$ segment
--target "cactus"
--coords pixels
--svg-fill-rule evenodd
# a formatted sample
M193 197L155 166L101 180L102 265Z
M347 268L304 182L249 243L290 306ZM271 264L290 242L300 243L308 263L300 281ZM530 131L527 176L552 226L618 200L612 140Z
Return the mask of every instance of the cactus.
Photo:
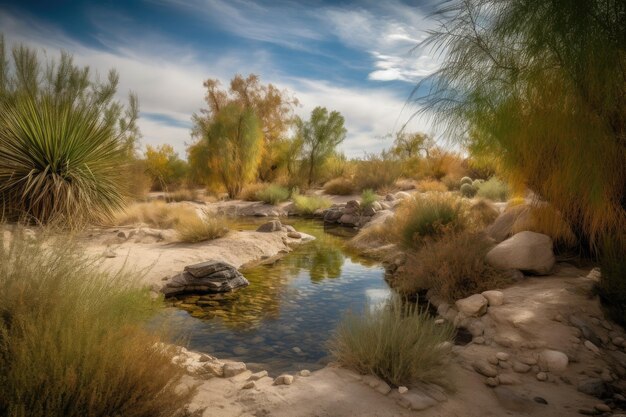
M461 185L466 184L472 185L472 179L470 177L464 176L460 181L460 183Z
M472 184L468 183L463 183L460 188L460 191L462 196L467 198L471 198L475 196L477 192L477 190Z

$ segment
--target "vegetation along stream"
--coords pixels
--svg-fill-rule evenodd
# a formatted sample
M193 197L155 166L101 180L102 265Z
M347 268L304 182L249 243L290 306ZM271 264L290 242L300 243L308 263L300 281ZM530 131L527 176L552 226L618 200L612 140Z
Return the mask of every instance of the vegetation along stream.
M349 310L356 313L386 300L391 291L385 282L383 266L350 253L345 246L345 229L325 231L321 223L310 220L297 220L290 223L299 231L315 236L316 240L302 245L272 264L265 264L242 270L243 275L251 282L249 286L233 293L220 295L188 296L174 303L179 308L168 308L168 316L178 336L186 339L190 349L214 355L221 358L246 362L249 368L255 370L266 369L273 374L304 369L314 370L323 367L329 358L326 343L344 312ZM253 229L259 224L251 220L237 222L230 227L234 230Z

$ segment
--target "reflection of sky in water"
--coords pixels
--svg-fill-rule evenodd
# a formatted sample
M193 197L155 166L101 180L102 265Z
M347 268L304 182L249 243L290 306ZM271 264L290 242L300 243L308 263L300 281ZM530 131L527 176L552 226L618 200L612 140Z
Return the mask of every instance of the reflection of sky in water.
M343 247L344 239L324 233L320 224L312 221L299 221L294 224L296 229L316 236L318 240L300 246L272 266L259 266L242 272L250 282L250 286L219 299L207 301L213 305L205 305L192 312L202 318L191 317L187 311L168 309L168 317L180 336L188 340L189 348L215 355L222 358L233 358L251 364L252 369L267 369L273 373L303 369L314 369L322 367L327 356L326 343L344 312L349 311L358 312L367 306L375 307L380 305L390 293L384 279L384 269L378 265L373 265L346 252Z

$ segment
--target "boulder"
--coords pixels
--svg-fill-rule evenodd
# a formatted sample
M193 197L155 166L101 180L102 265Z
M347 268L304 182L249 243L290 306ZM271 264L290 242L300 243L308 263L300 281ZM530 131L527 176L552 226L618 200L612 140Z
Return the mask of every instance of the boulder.
M383 208L380 202L376 201L372 203L372 208L373 208L375 212L382 210Z
M325 212L325 213L323 218L325 222L331 223L336 222L343 216L343 211L339 209L330 209Z
M355 215L351 214L343 214L339 219L339 223L349 226L355 226L360 223L359 222L359 217Z
M242 373L246 371L246 367L245 363L241 362L234 362L230 363L225 363L223 367L223 374L225 378L228 378L233 377Z
M485 291L480 294L487 299L489 306L499 306L503 304L504 300L504 296L502 292L501 291L489 290L490 291Z
M376 213L376 211L374 207L372 206L368 206L364 208L363 207L361 215L362 214L364 216L368 216L370 217L375 215Z
M513 226L518 218L521 216L528 216L529 210L528 205L520 205L511 207L499 215L493 223L485 229L488 236L493 239L498 243L503 241L511 236Z
M476 294L460 300L457 300L455 304L459 312L463 313L466 317L477 317L481 316L486 313L488 306L488 300L483 296L479 294Z
M299 232L293 231L291 231L287 233L287 236L294 239L301 239L302 237L302 236Z
M281 231L283 227L280 221L276 220L272 220L259 226L256 231L259 232L263 232L265 233Z
M187 293L217 293L228 292L238 288L247 286L249 283L237 269L233 265L220 261L211 260L197 264L186 266L183 272L178 274L173 277L161 288L161 292L166 296L170 296Z
M568 365L569 361L568 356L564 353L559 351L553 350L545 350L540 353L538 362L541 369L546 371L558 373L565 371Z
M516 269L542 275L550 272L555 263L555 257L553 251L553 244L550 237L542 234L528 231L523 231L506 240L499 244L488 252L486 258L487 262L497 268L505 270L512 269Z

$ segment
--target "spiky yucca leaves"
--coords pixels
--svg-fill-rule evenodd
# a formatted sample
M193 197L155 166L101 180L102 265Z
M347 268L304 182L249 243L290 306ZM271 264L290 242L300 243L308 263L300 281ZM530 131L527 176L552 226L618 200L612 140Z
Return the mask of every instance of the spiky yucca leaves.
M124 161L125 150L112 124L105 121L99 107L68 99L44 97L39 100L28 96L20 96L11 104L3 103L0 118L0 196L10 215L31 218L42 223L57 221L77 225L85 221L110 217L113 212L121 207L123 202L123 180L120 168Z

